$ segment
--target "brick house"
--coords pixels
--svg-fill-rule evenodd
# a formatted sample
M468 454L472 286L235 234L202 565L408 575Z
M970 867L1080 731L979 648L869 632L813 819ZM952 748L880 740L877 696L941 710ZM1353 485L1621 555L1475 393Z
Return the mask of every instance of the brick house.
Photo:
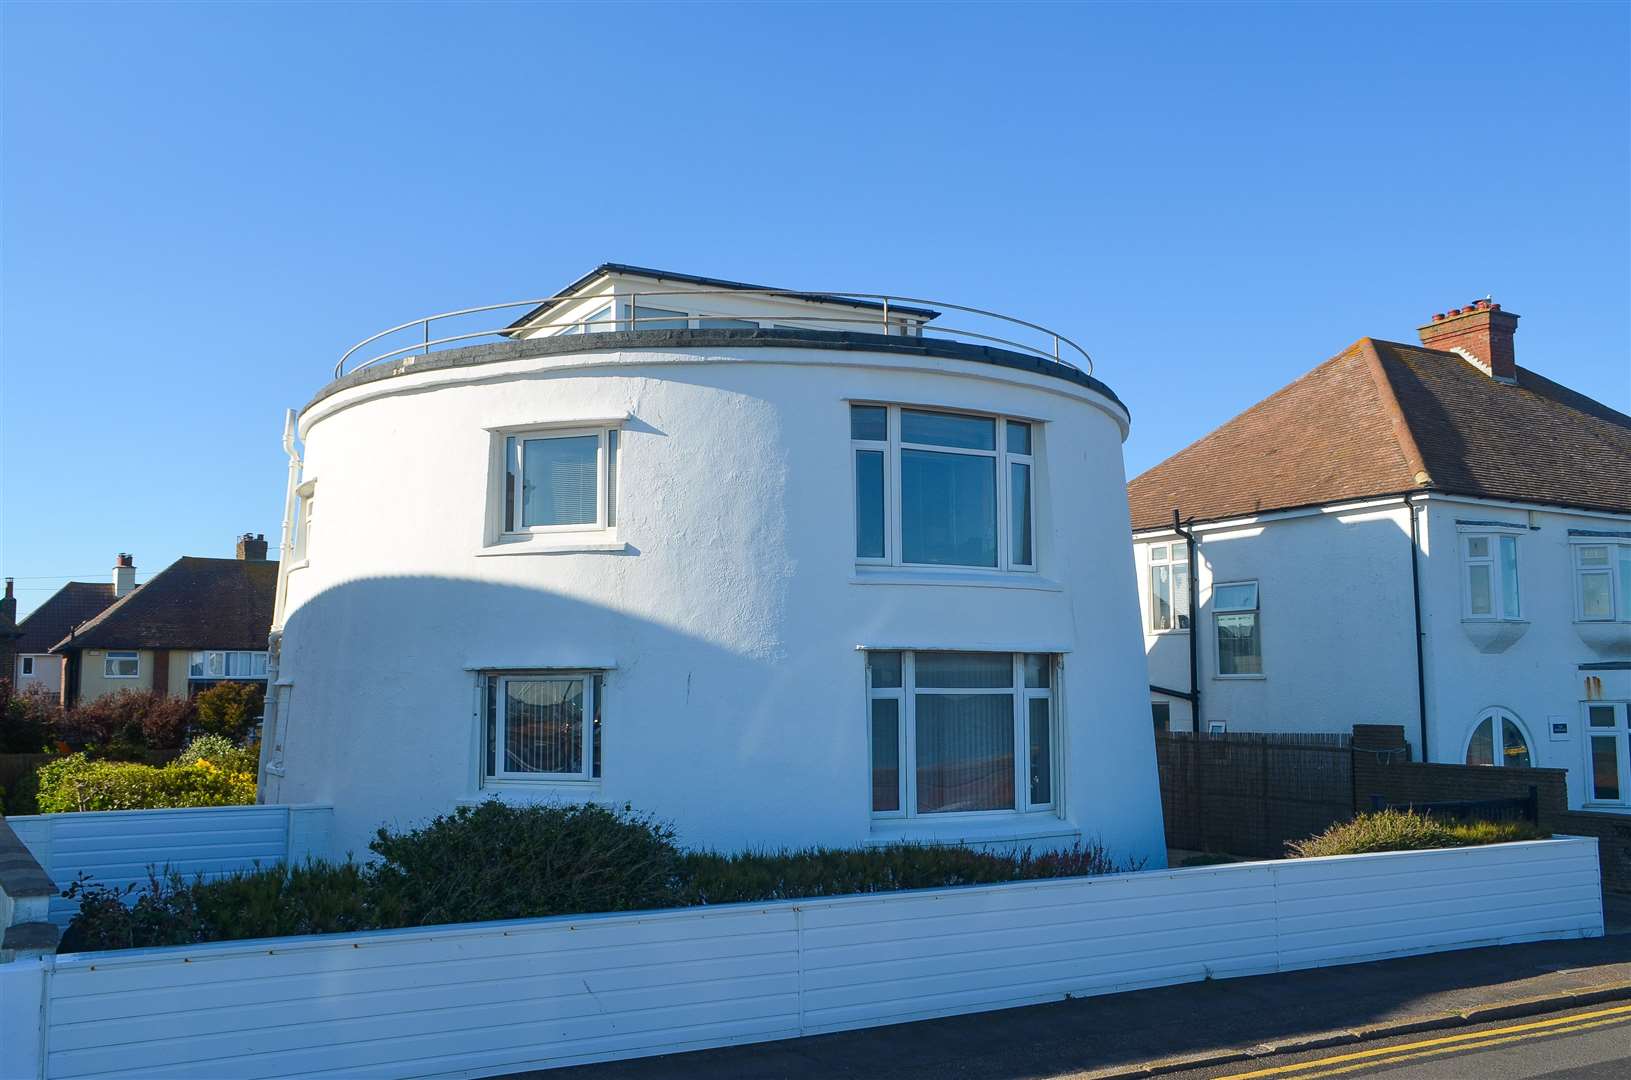
M1365 338L1130 482L1129 496L1156 724L1192 731L1197 711L1206 729L1344 733L1356 724L1403 724L1417 761L1567 768L1570 806L1631 811L1631 418L1514 362L1517 316L1486 300L1433 317L1414 345Z

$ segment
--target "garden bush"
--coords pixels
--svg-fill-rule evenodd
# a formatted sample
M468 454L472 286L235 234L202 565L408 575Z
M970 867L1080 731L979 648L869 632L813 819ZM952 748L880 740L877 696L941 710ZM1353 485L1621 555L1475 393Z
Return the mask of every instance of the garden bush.
M218 735L237 743L244 741L263 713L264 705L264 689L258 684L224 682L200 691L193 699L196 726L201 732Z
M310 863L303 867L248 871L215 881L156 875L135 895L82 882L73 887L82 907L62 945L65 952L500 919L824 896L1108 873L1137 867L1118 865L1096 844L1038 856L980 852L962 848L899 845L859 850L824 849L732 855L679 851L670 826L644 814L592 805L509 806L491 799L402 834L381 830L370 846L380 861L367 865Z
M1287 844L1288 854L1293 857L1306 857L1470 846L1540 838L1542 834L1527 822L1478 822L1464 823L1441 820L1428 815L1409 811L1387 809L1360 815L1348 822L1337 824L1308 839Z
M83 751L91 758L127 761L146 761L156 753L169 754L179 749L194 717L192 702L149 691L123 690L102 696L68 710L58 723L59 735L70 750Z
M36 772L38 789L35 797L39 813L216 806L252 804L256 799L255 773L232 772L206 761L191 765L173 764L158 767L126 762L92 760L80 752L41 766Z
M32 754L50 750L62 712L55 695L37 684L17 693L9 679L0 679L0 754Z
M257 748L240 746L224 736L212 734L198 735L188 742L176 759L177 764L194 765L204 762L230 773L246 773L254 776L258 771L259 756Z

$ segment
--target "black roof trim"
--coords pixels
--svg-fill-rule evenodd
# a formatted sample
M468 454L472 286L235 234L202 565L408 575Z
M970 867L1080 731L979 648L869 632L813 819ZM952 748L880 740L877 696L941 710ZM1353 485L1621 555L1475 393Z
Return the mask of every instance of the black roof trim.
M1130 410L1105 383L1075 367L1012 350L934 338L895 336L839 331L716 328L710 329L622 331L525 339L439 351L362 368L329 382L301 410L301 415L331 395L346 389L407 374L545 356L619 350L774 347L923 356L977 362L1054 377L1100 393L1130 415Z
M1584 663L1577 666L1579 671L1600 671L1631 670L1631 661L1605 661L1601 662Z
M1631 531L1599 530L1577 529L1572 528L1568 530L1568 535L1573 536L1600 538L1631 538Z
M558 299L541 304L511 323L506 329L518 329L567 299L572 293L604 275L617 274L647 277L721 289L763 290L776 291L774 287L618 263L604 263L557 292ZM836 304L871 310L884 310L881 302L855 299L829 294L813 294L798 298L815 303ZM889 304L890 310L931 319L938 317L942 313L932 309Z

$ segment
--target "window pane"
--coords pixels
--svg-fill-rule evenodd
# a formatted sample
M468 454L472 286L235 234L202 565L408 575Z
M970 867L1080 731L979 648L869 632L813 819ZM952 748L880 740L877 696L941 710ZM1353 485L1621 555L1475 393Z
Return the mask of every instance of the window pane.
M1479 723L1469 743L1465 760L1468 765L1488 766L1494 764L1493 727L1491 719L1487 718Z
M1009 495L1010 502L1011 562L1021 565L1029 565L1033 563L1032 547L1030 476L1031 470L1029 464L1011 463L1011 489Z
M995 567L997 562L995 459L912 450L901 451L901 525L904 562L911 563Z
M581 680L533 680L509 679L504 681L504 754L503 771L513 773L555 773L580 774L583 770L583 684Z
M1615 724L1615 711L1613 706L1588 706L1588 722L1591 727L1613 728Z
M1165 564L1150 566L1150 604L1152 629L1163 630L1171 629L1171 600L1170 567Z
M1216 586L1213 603L1215 611L1251 611L1257 609L1257 585L1253 583L1242 583Z
M1608 548L1604 546L1584 546L1579 549L1580 565L1589 567L1596 566L1609 566Z
M1594 799L1618 801L1621 797L1620 781L1618 767L1617 740L1613 737L1595 736L1590 739L1591 747L1591 779Z
M607 506L607 527L616 526L617 474L617 467L620 431L613 429L607 432L607 479L608 483Z
M758 323L746 320L726 318L698 318L698 328L747 328L758 329Z
M1150 560L1153 562L1166 562L1168 549L1166 545L1159 545L1150 548Z
M600 778L602 774L601 767L602 699L603 677L598 675L592 678L593 687L592 702L593 710L591 736L591 777Z
M1589 619L1612 619L1614 615L1612 599L1611 576L1608 572L1598 571L1579 575L1580 603L1582 618Z
M916 698L917 808L920 813L1014 809L1014 701L1011 693L1001 694L957 695L917 694Z
M1029 424L1017 421L1009 420L1006 424L1006 443L1009 453L1029 455L1031 451L1031 428Z
M1243 614L1226 614L1216 616L1217 624L1219 672L1227 675L1250 674L1261 674L1261 655L1257 617L1255 613Z
M1051 658L1048 654L1026 654L1024 660L1024 685L1028 688L1046 688L1050 686Z
M205 654L202 652L194 652L190 654L189 667L189 677L198 678L205 676Z
M961 415L902 410L902 442L974 449L995 450L995 421L989 418L965 416Z
M1013 686L1012 654L1005 653L952 652L920 652L915 654L915 685L920 688L954 689L977 688L1009 688Z
M488 678L486 689L486 731L487 735L486 758L486 775L491 776L496 775L496 758L498 741L497 728L497 702L499 678ZM284 728L288 727L285 721Z
M885 556L884 453L880 451L863 451L856 451L855 459L856 509L856 556L863 558L881 558Z
M513 531L517 528L515 499L516 491L517 471L519 464L516 437L507 437L505 441L505 508L504 527L505 531Z
M1516 540L1512 537L1500 537L1500 544L1503 598L1503 617L1510 619L1518 618L1520 613L1516 551Z
M523 484L523 526L593 524L597 521L596 478L599 437L591 435L561 438L531 439L524 441Z
M586 317L585 323L589 324L582 327L583 332L598 332L612 329L611 305L607 304Z
M867 656L872 688L896 688L902 685L901 653L893 651L868 651Z
M1468 566L1468 594L1469 612L1473 615L1486 615L1491 613L1492 598L1491 593L1491 567L1486 564L1474 564Z
M1172 599L1174 625L1180 629L1188 629L1190 625L1189 610L1189 601L1188 562L1175 559L1171 564L1172 580L1171 601Z
M1050 701L1046 698L1033 698L1028 701L1029 725L1030 803L1034 805L1044 805L1051 802L1051 742Z
M1154 727L1157 732L1168 732L1170 727L1171 704L1167 702L1152 702L1151 707Z
M688 325L687 313L678 310L639 306L636 310L636 322L633 329L642 330L657 330L686 329Z
M1467 541L1467 553L1469 558L1487 558L1489 554L1489 541L1487 537L1469 537Z
M899 699L879 698L871 701L872 780L872 810L877 811L899 811L900 805L899 738Z
M1528 768L1531 764L1531 755L1522 731L1510 720L1502 717L1503 759L1502 764L1511 767Z
M885 441L887 437L887 409L882 406L852 405L850 409L852 439L870 441Z

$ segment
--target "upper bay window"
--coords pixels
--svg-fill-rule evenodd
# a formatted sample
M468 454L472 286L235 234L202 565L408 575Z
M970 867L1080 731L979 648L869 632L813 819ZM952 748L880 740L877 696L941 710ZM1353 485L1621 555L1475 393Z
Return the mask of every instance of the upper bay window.
M620 430L613 428L589 430L545 430L509 434L503 439L502 531L507 534L602 530L617 525L617 471Z
M1151 631L1188 630L1190 625L1189 606L1189 577L1190 571L1187 548L1183 543L1150 545L1149 550L1149 601L1150 627Z
M877 817L912 817L937 814L1045 810L1055 805L1055 657L1044 654L872 651L867 654L868 721L870 730L872 811Z
M1474 619L1518 620L1521 616L1518 564L1517 536L1508 534L1471 534L1461 536L1463 561L1464 617Z
M1578 543L1573 544L1576 616L1579 621L1600 621L1631 620L1631 541L1617 543Z
M1034 487L1036 424L1002 417L914 409L900 406L855 404L850 411L855 480L856 559L865 564L943 566L1031 571L1036 569Z
M230 650L208 650L191 652L189 660L189 680L230 680L235 679L264 680L267 676L268 653L264 651Z

